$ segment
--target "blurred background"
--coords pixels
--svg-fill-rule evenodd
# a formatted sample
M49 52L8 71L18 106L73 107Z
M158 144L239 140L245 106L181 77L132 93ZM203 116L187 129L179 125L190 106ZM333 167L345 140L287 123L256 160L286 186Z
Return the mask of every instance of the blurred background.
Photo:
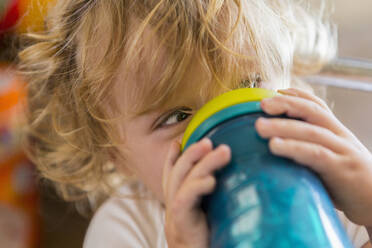
M372 1L360 0L349 1L347 0L334 0L335 5L334 22L338 25L339 59L334 65L327 68L324 73L327 76L336 76L335 80L331 83L326 76L323 82L326 87L326 99L330 106L333 106L333 110L335 114L367 147L372 152L372 47L372 35L371 31L372 23ZM320 84L312 84L316 87Z
M22 123L22 101L25 97L24 88L25 82L15 76L12 63L16 49L13 38L28 29L41 31L43 18L49 6L53 5L53 0L0 0L0 248L32 248L36 247L49 248L69 247L73 248L81 247L85 231L90 219L82 217L77 213L72 205L59 199L50 185L46 182L38 179L35 169L25 156L19 145L19 129ZM360 0L335 0L334 22L338 25L339 35L339 59L325 69L321 74L314 77L307 78L317 93L323 97L333 109L335 115L372 151L372 35L370 31L372 26L372 2Z

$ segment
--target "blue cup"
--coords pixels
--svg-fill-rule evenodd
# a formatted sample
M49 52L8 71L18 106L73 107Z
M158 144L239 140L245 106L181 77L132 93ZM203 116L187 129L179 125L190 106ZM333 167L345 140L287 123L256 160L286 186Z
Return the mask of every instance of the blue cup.
M263 112L259 105L261 99L275 95L272 91L260 89L239 89L222 95L211 101L195 115L184 135L183 149L205 137L212 140L214 148L221 144L226 144L231 148L232 156L230 163L216 173L217 184L214 192L203 198L202 203L210 230L210 247L217 248L287 248L291 247L302 248L351 248L352 245L343 228L328 194L317 174L289 159L273 155L269 150L267 140L261 138L257 133L254 126L255 121L260 117L273 118ZM285 118L285 116L276 116L276 118Z

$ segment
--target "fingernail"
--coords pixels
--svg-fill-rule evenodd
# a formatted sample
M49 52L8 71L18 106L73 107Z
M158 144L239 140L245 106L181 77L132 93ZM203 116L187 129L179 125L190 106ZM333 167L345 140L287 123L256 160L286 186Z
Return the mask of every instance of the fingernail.
M265 126L269 124L270 122L271 121L267 118L261 117L259 117L257 121L261 122L260 123L260 125L265 125Z
M208 138L203 138L201 141L201 143L208 145L212 145L212 143L210 139Z
M290 93L291 94L296 94L295 90L292 88L289 88L285 89L280 89L276 91L280 93L286 94Z
M262 99L260 105L261 103L261 108L265 108L264 107L271 104L273 100L273 99L271 96L270 98L266 98Z
M229 150L229 146L225 144L220 144L218 147L218 149L225 150L223 149L228 150Z
M171 147L171 151L173 148L174 151L178 151L182 152L181 144L177 141L174 141Z
M279 144L283 143L283 139L279 137L274 137L273 140L274 143Z

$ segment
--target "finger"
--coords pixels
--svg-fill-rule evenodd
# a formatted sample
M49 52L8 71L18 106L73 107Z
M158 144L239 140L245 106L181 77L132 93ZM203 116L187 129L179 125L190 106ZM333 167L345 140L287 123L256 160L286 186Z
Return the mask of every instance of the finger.
M215 171L227 165L231 158L231 153L230 148L226 145L223 144L219 146L216 149L209 153L195 166L194 167L190 172L186 179L187 180L194 180L197 178L202 178L212 174Z
M292 88L288 88L290 89L282 89L277 92L282 93L288 95L302 97L302 98L310 100L317 103L327 111L331 113L334 116L333 113L326 103L320 98L308 92L304 91L300 89ZM360 142L358 139L352 132L342 125L342 123L337 120L342 127L343 131L346 134L341 136L346 137L348 137L355 144L362 149L366 148ZM337 119L338 118L334 117L335 118Z
M341 163L341 156L339 156L330 150L320 145L315 144L306 142L289 139L283 139L276 137L269 140L269 147L272 153L276 155L286 157L292 159L298 163L306 166L312 169L316 172L323 176L331 175L338 169L337 165Z
M163 168L162 179L162 185L163 193L166 197L167 193L167 183L171 170L175 163L181 152L180 148L180 144L176 141L172 143L168 152L167 157L165 161L165 164Z
M257 131L261 137L266 138L276 137L275 136L287 139L292 139L304 141L318 144L327 148L331 150L336 153L344 154L350 151L349 143L347 143L344 139L339 137L329 130L325 128L307 123L307 122L296 120L280 118L261 118L256 121L255 126Z
M332 112L326 103L320 98L315 95L300 89L293 88L290 88L286 89L279 89L278 92L283 94L288 95L300 97L314 102L316 103L326 110L330 112Z
M168 196L171 200L178 189L188 173L195 164L203 157L212 150L212 142L207 138L206 138L190 146L181 156L173 167L170 174L167 185L168 189Z
M270 98L266 98L261 101L261 108L267 113L271 115L276 115L285 114L289 117L298 118L302 119L307 122L326 128L338 135L345 136L345 128L338 120L334 115L332 115L317 104L309 100L293 96L283 95Z
M216 184L216 180L214 176L206 176L206 177L188 181L188 183L183 184L179 191L175 200L178 206L178 210L183 208L186 212L194 209L199 203L200 198L204 195L211 193L214 189Z

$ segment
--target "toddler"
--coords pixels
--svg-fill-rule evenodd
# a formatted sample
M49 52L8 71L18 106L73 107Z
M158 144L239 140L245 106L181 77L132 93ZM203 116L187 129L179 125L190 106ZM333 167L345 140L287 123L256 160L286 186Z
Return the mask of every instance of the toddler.
M231 153L226 144L213 149L210 139L205 139L193 145L181 154L179 145L184 131L192 115L207 101L223 92L240 87L260 87L274 89L292 88L278 91L283 95L262 101L262 109L269 114L285 114L305 121L282 119L259 119L255 125L260 136L269 139L270 150L275 154L292 159L319 173L329 192L351 239L356 247L372 247L368 243L372 233L372 155L347 128L340 123L322 100L307 91L293 88L298 76L316 72L335 55L335 36L322 11L315 12L305 6L307 1L279 0L59 0L46 22L46 32L28 35L28 46L20 54L20 70L29 82L27 141L29 153L42 175L55 182L56 188L64 199L77 202L78 209L86 212L89 205L95 212L84 241L84 247L171 247L208 247L208 230L204 214L199 207L201 197L213 191L216 183L213 173L228 164ZM326 9L326 4L320 0L319 9Z

